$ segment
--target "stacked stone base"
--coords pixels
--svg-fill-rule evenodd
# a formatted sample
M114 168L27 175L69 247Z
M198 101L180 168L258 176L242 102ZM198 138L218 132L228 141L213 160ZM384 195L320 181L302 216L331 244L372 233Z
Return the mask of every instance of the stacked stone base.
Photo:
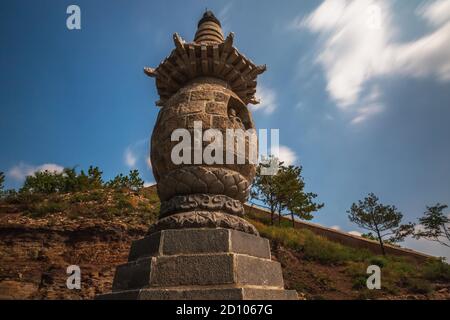
M297 300L298 298L297 293L292 290L268 289L238 288L207 288L202 289L143 289L124 291L98 296L97 299L108 300Z
M115 275L112 293L98 296L97 299L170 300L240 300L244 299L255 300L297 299L296 291L284 290L284 285L280 263L271 260L269 243L267 239L230 229L181 229L179 230L166 230L154 233L143 239L133 242L130 252L128 263L118 266Z

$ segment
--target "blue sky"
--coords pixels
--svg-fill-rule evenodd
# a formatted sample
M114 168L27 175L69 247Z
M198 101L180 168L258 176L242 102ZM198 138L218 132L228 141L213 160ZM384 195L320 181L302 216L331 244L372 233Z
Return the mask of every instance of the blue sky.
M177 32L189 42L193 39L197 22L206 7L212 9L222 22L225 33L234 31L236 47L257 64L267 64L268 70L259 79L257 96L263 101L260 106L250 106L258 128L280 128L282 155L287 161L303 165L308 191L316 192L326 206L316 214L314 222L348 231L360 231L348 221L346 211L350 205L370 192L376 193L384 203L396 205L405 215L405 220L415 221L427 206L438 202L450 204L450 0L424 1L359 0L355 1L163 1L35 1L7 0L0 3L0 131L1 137L0 170L7 173L7 188L19 187L25 175L39 169L95 165L102 168L107 179L136 167L148 183L154 180L147 165L148 142L158 111L154 104L158 98L153 79L147 78L142 71L143 66L155 67L173 50L172 33ZM403 245L437 255L450 257L449 250L425 241L409 240ZM71 3L81 7L81 30L68 30L66 9Z

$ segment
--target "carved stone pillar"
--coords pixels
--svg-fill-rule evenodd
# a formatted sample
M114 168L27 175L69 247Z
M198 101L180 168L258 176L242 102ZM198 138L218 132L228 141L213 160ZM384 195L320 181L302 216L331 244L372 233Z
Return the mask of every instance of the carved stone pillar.
M151 162L161 204L159 220L150 227L148 237L133 243L130 251L129 262L117 268L113 286L113 293L98 297L107 299L297 299L296 291L285 291L280 264L271 260L269 241L260 237L255 227L243 218L244 212L243 204L246 200L255 174L255 163L251 161L250 146L256 147L256 140L244 138L245 152L242 156L242 149L234 148L239 143L233 140L233 148L227 148L225 140L221 162L208 164L195 158L195 144L192 140L191 161L181 163L174 162L172 152L179 141L172 141L171 136L175 129L182 129L195 139L196 126L200 124L203 132L209 129L217 129L225 139L228 129L241 129L247 131L255 128L247 104L256 104L256 76L265 71L266 66L256 66L233 46L233 33L224 40L219 20L208 10L199 22L194 41L186 44L176 33L174 37L175 49L157 68L144 68L145 74L155 78L160 99L156 104L161 107L151 139ZM200 138L201 150L209 145ZM235 160L231 163L225 160L231 156ZM237 160L238 156L244 159L240 164Z

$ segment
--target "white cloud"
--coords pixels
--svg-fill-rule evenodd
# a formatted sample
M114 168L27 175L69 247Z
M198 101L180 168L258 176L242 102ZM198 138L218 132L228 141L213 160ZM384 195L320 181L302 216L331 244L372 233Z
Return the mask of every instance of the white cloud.
M253 110L256 111L261 111L265 114L268 115L272 113L276 108L277 110L277 101L276 103L277 98L276 93L274 90L261 85L259 85L257 90L259 99L260 99L261 103L254 106L253 105Z
M347 110L353 107L360 107L361 102L366 98L366 84L381 76L402 75L412 77L434 77L440 81L450 81L450 0L441 0L430 2L418 9L417 13L421 18L434 27L429 33L411 42L399 43L395 41L397 29L392 20L390 1L384 0L360 0L356 1L346 0L326 0L310 14L303 18L296 18L292 24L293 29L301 29L305 28L314 33L319 34L319 49L316 62L323 67L327 83L327 91L331 97L342 110ZM362 106L363 110L353 118L352 123L359 123L381 110L380 108ZM377 97L373 102L379 102Z
M352 124L359 124L365 121L371 116L380 112L383 110L383 107L380 105L373 104L375 105L368 105L370 106L360 108L356 111L357 113L356 115L351 121Z
M123 156L125 164L132 169L136 168L138 165L138 163L142 165L144 161L149 168L151 168L151 164L148 152L148 139L141 139L134 143L129 145L125 148Z
M296 154L293 150L286 146L280 145L277 152L277 149L271 150L271 154L272 154L279 159L279 161L285 162L284 163L284 165L292 165L296 162L297 158Z
M228 32L229 28L228 26L229 22L230 13L232 6L232 2L229 2L220 10L217 16L219 20L221 23L222 29L224 33Z
M450 1L446 0L439 0L432 2L429 1L420 6L417 9L417 14L425 19L429 24L433 26L437 26L442 24L449 20L450 20Z
M337 225L334 225L329 228L331 229L340 231L338 230L341 230L341 227Z
M362 234L360 232L356 231L349 231L348 234L356 236L361 236Z
M377 85L373 85L369 92L362 100L359 104L359 107L355 109L354 115L351 121L351 124L355 125L363 123L367 120L372 116L381 112L385 107L380 103L378 101L381 95L380 89Z
M146 163L148 168L151 169L152 169L152 167L151 158L149 154L146 158Z
M132 151L130 147L127 147L124 154L125 162L130 168L134 168L136 164L137 160L137 158L133 151Z
M24 180L27 176L31 176L36 172L41 172L46 171L59 173L63 171L65 167L52 163L48 163L36 166L30 165L22 162L17 165L13 166L7 173L8 176L15 180L20 181Z

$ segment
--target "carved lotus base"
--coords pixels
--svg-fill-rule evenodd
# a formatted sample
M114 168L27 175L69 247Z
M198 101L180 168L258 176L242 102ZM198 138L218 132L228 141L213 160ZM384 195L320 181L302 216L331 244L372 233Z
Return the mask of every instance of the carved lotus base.
M257 229L251 224L242 218L219 211L190 211L192 212L187 212L175 214L168 216L159 220L149 228L149 234L162 230L173 229L198 228L221 228L232 229L255 235L259 235Z

